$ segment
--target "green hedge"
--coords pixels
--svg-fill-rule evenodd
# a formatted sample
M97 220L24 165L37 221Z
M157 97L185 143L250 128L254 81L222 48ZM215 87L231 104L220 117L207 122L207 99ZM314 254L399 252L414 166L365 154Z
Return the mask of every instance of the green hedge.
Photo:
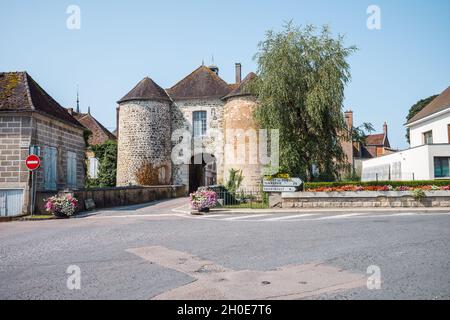
M382 181L362 182L358 181L350 182L307 182L303 185L305 189L312 189L324 187L339 187L348 185L367 186L379 186L390 185L394 187L405 186L412 187L416 187L430 185L441 186L445 186L450 185L450 180L431 180L427 181L425 180L421 181L417 180L418 181Z

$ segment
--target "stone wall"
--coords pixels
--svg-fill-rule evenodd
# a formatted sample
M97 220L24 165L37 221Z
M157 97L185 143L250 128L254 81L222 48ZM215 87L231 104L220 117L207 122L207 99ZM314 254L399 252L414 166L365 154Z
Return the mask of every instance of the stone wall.
M73 192L75 197L79 200L79 206L78 211L85 211L85 199L93 199L97 208L106 208L119 206L140 204L158 200L174 198L186 196L186 194L184 186L142 186L140 187L123 187L107 188L89 189L77 190ZM36 205L35 210L35 214L47 214L44 207L44 200L56 194L53 192L44 192L42 191L37 193Z
M149 163L156 167L165 167L165 169L161 169L162 181L159 183L170 183L171 177L171 139L170 106L169 102L145 101L129 101L121 104L119 108L119 129L117 179L117 186L137 185L136 174L144 163Z
M238 97L230 98L225 105L224 110L224 139L225 143L224 152L224 180L228 179L228 173L230 169L236 169L241 170L244 178L241 184L241 188L256 188L261 184L262 166L260 165L259 152L259 138L258 126L253 117L253 113L257 106L255 99L249 96Z
M24 161L28 154L27 142L29 144L31 133L31 116L18 114L10 115L0 115L0 188L26 188L28 180L28 171L25 166ZM21 148L21 142L25 147Z
M30 145L36 145L41 147L41 158L43 161L47 146L57 148L56 171L56 183L57 189L62 189L66 187L67 179L67 151L72 151L76 153L77 173L77 179L76 188L83 188L85 180L84 157L85 142L83 136L83 129L72 126L56 119L44 116L35 112L26 112L22 113L6 113L0 114L0 188L5 189L24 189L23 204L22 212L26 213L29 208L29 172L25 165L25 160L29 153L28 149ZM44 181L44 164L36 172L37 182L36 184L37 190L44 190L45 186Z
M180 137L177 133L177 130L186 130L192 132L193 111L207 111L207 136L201 140L206 152L216 156L217 183L222 183L223 179L223 169L222 165L223 153L223 139L220 135L223 131L223 110L224 102L219 99L195 99L191 100L176 101L172 106L172 132L174 133L172 139L172 148L182 141ZM189 165L173 165L173 183L189 185ZM212 130L220 134L210 136ZM194 155L191 148L192 156Z
M426 197L422 199L415 199L409 191L363 191L359 192L299 192L276 194L269 195L269 206L273 208L303 208L307 209L316 208L366 208L389 207L397 208L404 207L450 207L450 191L425 191Z
M41 160L44 161L46 152L48 152L48 147L56 148L57 152L56 169L56 181L57 191L67 187L67 167L68 151L76 153L76 188L84 188L85 180L85 150L86 146L83 134L84 129L75 127L38 114L33 114L32 123L32 127L31 144L41 146ZM37 171L37 190L45 190L44 167L44 163Z

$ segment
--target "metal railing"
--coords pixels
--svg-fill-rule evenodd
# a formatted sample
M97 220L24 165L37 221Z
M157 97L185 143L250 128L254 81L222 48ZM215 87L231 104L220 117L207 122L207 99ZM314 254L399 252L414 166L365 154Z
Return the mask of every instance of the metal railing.
M228 190L222 186L216 186L212 187L209 187L217 193L218 205L219 207L230 208L249 208L253 209L264 208L268 208L268 194L263 192L262 189L256 188L241 188L234 192Z

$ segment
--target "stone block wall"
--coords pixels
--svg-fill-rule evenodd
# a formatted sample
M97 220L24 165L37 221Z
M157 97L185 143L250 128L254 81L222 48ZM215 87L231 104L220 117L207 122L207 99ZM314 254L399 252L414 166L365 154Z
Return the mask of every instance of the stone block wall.
M73 193L79 202L79 206L78 211L85 211L85 200L90 199L94 200L97 209L102 208L107 208L119 206L142 204L153 201L181 197L186 195L185 188L182 186L141 186L139 187L127 187L105 188L91 189L75 190ZM48 192L42 191L37 193L36 205L35 210L36 214L49 214L45 211L44 204L44 200L54 195L54 192Z
M426 197L421 199L415 199L409 191L362 191L360 192L301 192L277 194L273 194L269 196L269 206L273 208L303 208L307 209L322 208L393 208L416 207L450 207L450 191L425 191Z
M228 100L224 108L224 139L225 143L224 150L224 180L228 179L229 170L234 169L241 170L244 178L241 184L241 188L256 188L261 184L262 168L259 156L259 135L258 126L252 115L257 107L255 99L249 96L233 97Z
M26 188L29 175L24 163L25 158L28 156L28 145L31 138L31 116L25 114L1 115L0 113L0 187L5 188Z
M145 101L131 101L122 103L119 108L119 129L117 179L117 186L137 185L136 174L143 164L150 163L155 167L164 166L162 174L165 181L160 181L160 183L170 183L171 177L171 139L170 106L169 102Z
M217 180L218 184L223 182L223 137L220 135L223 134L223 122L224 102L219 99L193 99L191 100L176 101L172 106L171 117L173 137L172 138L172 147L175 147L181 140L180 135L177 135L177 130L186 130L192 135L193 111L207 111L207 136L201 140L206 152L212 154L216 160ZM185 164L183 165L173 165L172 175L174 184L182 184L189 185L189 166ZM220 134L210 136L212 129ZM193 153L191 148L192 157Z
M68 151L76 153L76 188L84 188L85 180L85 150L86 146L83 134L84 130L50 118L38 114L34 114L32 120L32 127L31 144L41 146L41 160L44 161L46 152L48 147L53 147L57 149L56 172L56 179L57 191L67 187L67 167ZM45 190L44 171L44 163L37 171L37 190Z

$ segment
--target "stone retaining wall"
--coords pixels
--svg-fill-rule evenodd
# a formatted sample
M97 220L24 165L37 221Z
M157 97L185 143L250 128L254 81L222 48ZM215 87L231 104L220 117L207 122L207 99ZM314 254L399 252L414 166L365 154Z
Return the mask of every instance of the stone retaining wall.
M109 188L87 189L73 191L74 195L79 201L79 206L78 211L82 211L86 210L85 205L85 199L92 199L95 203L96 208L104 208L128 205L140 204L152 201L186 196L185 186L141 186L139 187L121 187ZM53 192L37 192L36 199L35 214L46 214L44 207L44 200L56 194Z
M397 208L404 207L450 207L450 191L425 191L426 197L419 200L414 198L410 191L372 191L350 192L299 192L276 194L269 195L269 206L272 208L360 208L386 207L393 207Z

